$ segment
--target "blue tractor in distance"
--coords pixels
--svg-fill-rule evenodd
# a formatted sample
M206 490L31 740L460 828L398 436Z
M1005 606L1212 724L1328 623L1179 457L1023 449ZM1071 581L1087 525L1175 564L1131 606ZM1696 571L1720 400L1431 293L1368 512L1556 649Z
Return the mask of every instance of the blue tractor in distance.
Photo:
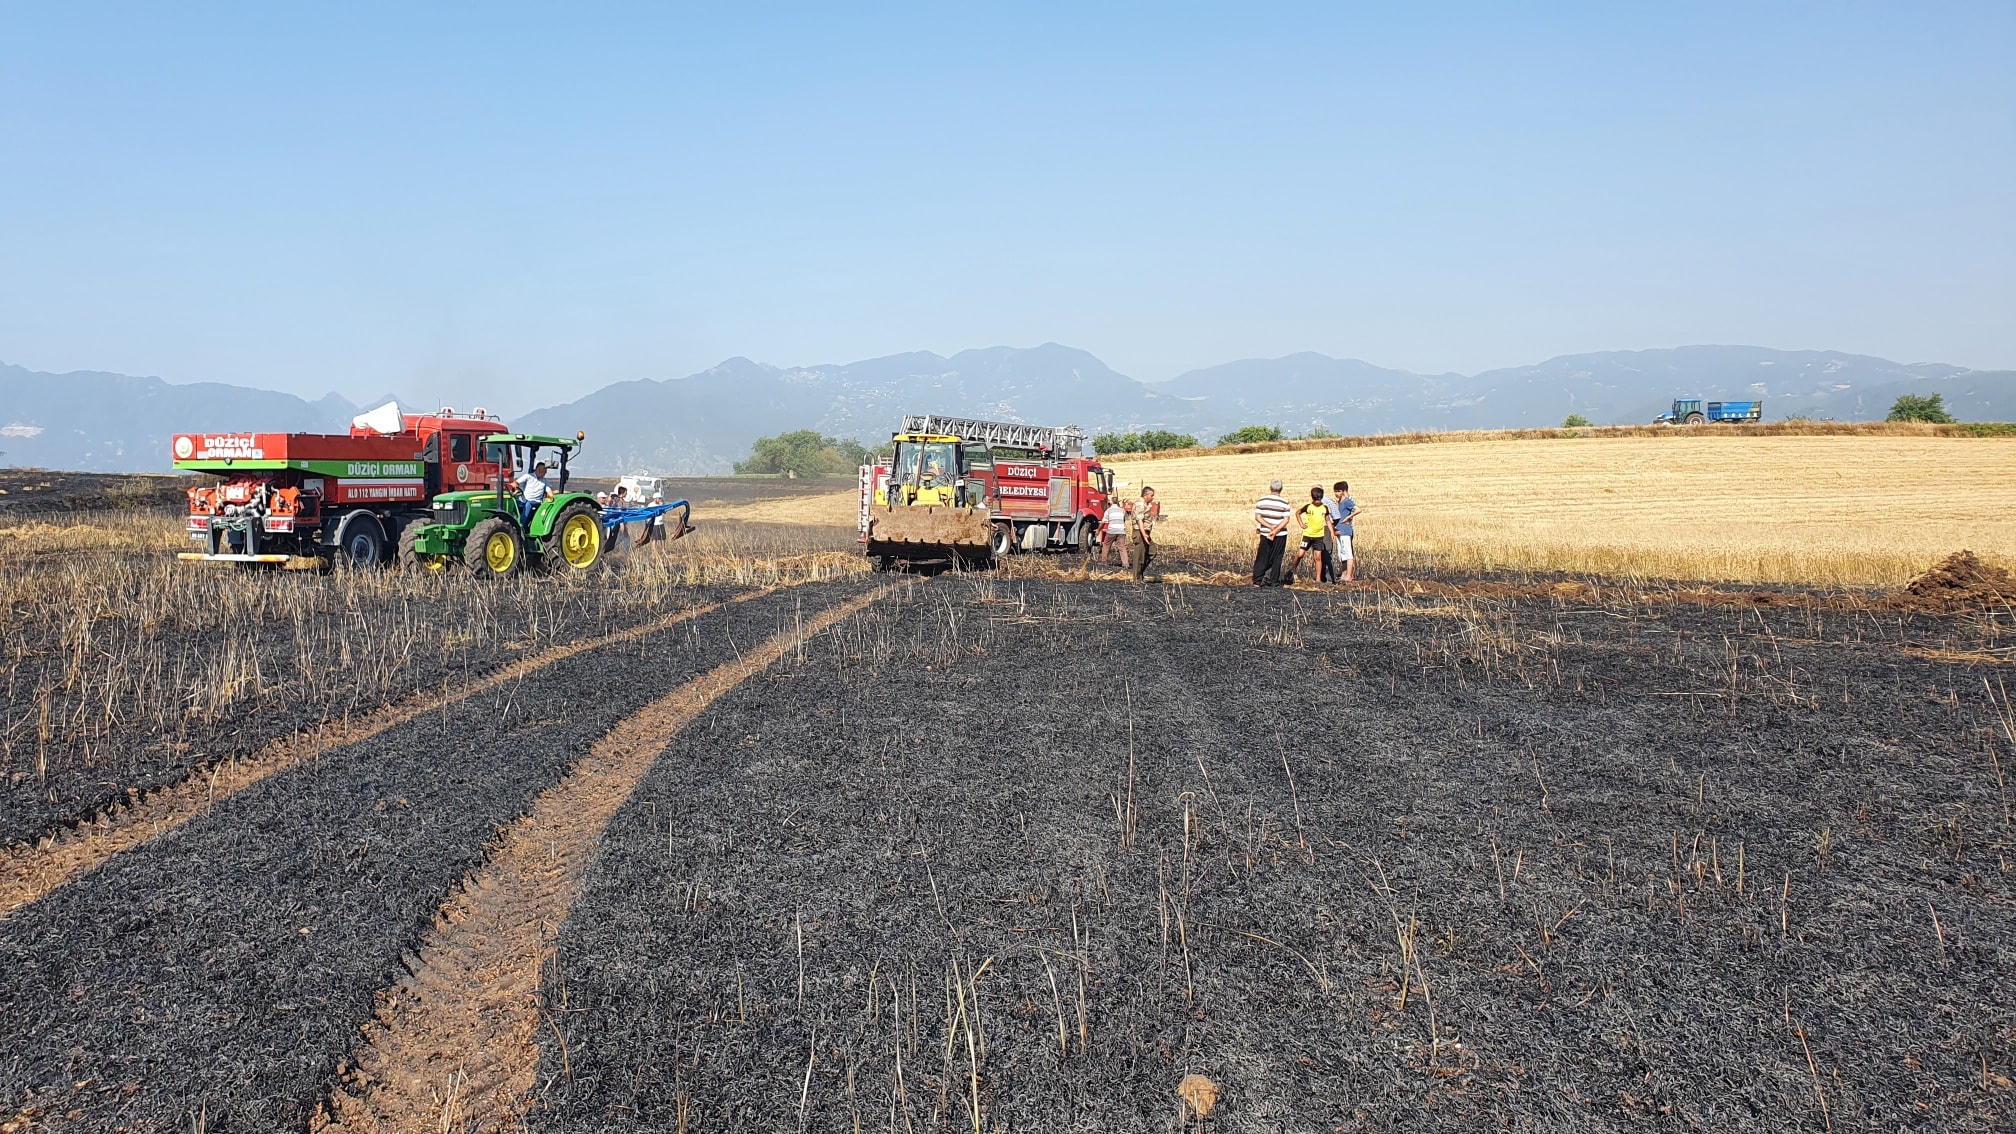
M1653 424L1701 424L1705 422L1730 423L1756 423L1761 421L1763 400L1718 402L1704 402L1698 398L1677 398L1669 411L1653 419Z

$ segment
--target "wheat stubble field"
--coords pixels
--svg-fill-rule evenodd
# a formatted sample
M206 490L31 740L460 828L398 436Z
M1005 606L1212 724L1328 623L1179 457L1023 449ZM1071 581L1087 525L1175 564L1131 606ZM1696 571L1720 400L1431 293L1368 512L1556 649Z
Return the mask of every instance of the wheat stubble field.
M1675 430L1668 435L1484 441L1250 453L1114 463L1123 480L1154 485L1165 502L1169 543L1227 547L1248 542L1251 504L1274 475L1284 479L1291 500L1306 500L1309 486L1347 480L1366 515L1357 535L1368 562L1431 563L1469 570L1514 569L1720 581L1848 586L1896 585L1963 547L2001 565L2016 564L2016 437L1747 435Z
M1213 576L1177 546L1166 582L1139 586L1064 556L1018 557L1006 571L930 578L870 574L842 524L702 521L697 537L620 556L595 579L223 572L175 564L172 516L0 514L0 819L0 1129L143 1132L1062 1131L2006 1131L2016 1116L2016 716L2007 687L2016 646L2009 577L1976 565L1892 594L1822 587L1685 588L1638 578L1485 576L1423 562L1350 589L1281 591L1177 582Z
M1860 588L1898 585L1957 550L1971 550L1988 563L2016 567L2016 436L1940 436L1923 427L1843 435L1639 430L1627 435L1460 440L1464 435L1353 439L1371 444L1169 456L1160 459L1108 458L1131 497L1143 483L1155 486L1165 508L1164 549L1231 567L1250 553L1250 507L1272 477L1283 477L1291 500L1301 501L1311 485L1347 480L1366 514L1357 531L1358 547L1370 569L1515 570L1711 582L1774 583ZM852 527L857 496L851 484L829 493L737 506L732 515L751 522Z

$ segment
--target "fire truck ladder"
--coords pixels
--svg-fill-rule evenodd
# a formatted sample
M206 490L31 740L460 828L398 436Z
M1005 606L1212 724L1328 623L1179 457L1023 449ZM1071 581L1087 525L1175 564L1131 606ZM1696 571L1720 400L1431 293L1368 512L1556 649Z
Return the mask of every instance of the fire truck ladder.
M983 441L989 444L1009 448L1047 451L1059 458L1082 456L1087 434L1075 425L1056 427L976 420L934 415L908 415L903 418L902 432L954 436L966 441Z

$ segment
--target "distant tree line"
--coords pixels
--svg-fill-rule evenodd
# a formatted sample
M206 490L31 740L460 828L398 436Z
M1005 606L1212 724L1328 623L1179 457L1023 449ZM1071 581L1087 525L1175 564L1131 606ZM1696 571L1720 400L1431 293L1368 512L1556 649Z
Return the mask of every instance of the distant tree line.
M773 437L760 437L755 441L749 458L734 464L736 474L764 474L814 478L853 475L861 465L868 462L870 451L858 442L844 438L824 436L811 429L789 432Z
M1176 433L1164 430L1149 430L1140 432L1099 434L1092 441L1095 452L1101 455L1132 453L1197 447L1200 441L1193 435ZM1278 426L1250 424L1217 437L1216 445L1250 444L1291 439L1316 439L1333 438L1341 436L1319 423L1305 433L1291 437Z
M1341 435L1319 422L1308 431L1299 435L1290 435L1277 426L1250 424L1218 437L1217 445L1250 444L1286 440L1310 440L1336 438Z
M747 460L735 462L735 473L780 475L810 478L850 475L873 458L873 451L852 439L825 436L808 429L757 439ZM1198 447L1196 436L1158 429L1135 432L1099 434L1092 439L1093 450L1101 456ZM1942 393L1926 395L1905 394L1896 399L1886 421L1955 424L1957 420L1944 405ZM1248 424L1218 437L1216 445L1252 444L1293 439L1322 439L1340 436L1321 424L1292 439L1279 426ZM1565 428L1588 427L1591 421L1579 414L1569 414L1563 422Z
M1163 430L1150 430L1141 432L1131 432L1120 434L1101 434L1094 437L1092 442L1095 452L1100 455L1154 451L1197 447L1199 441L1193 435L1181 434Z

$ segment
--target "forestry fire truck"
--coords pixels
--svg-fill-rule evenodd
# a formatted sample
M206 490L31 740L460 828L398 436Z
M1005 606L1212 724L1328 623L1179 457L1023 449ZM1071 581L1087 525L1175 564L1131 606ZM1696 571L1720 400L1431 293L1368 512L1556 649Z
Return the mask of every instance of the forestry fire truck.
M1071 548L1087 553L1097 546L1099 526L1114 489L1113 474L1086 452L1086 435L1075 426L1049 427L926 415L905 417L888 460L860 467L858 528L869 555L884 569L899 561L958 561L973 566L1018 552Z
M403 414L395 402L355 418L348 434L266 433L184 433L172 437L175 469L212 474L217 480L188 489L190 538L203 544L203 551L182 554L179 558L277 564L313 559L352 567L389 562L403 527L430 517L430 500L443 491L478 488L494 482L510 459L508 447L482 441L505 430L502 422L480 408L465 414L446 407L433 414Z

